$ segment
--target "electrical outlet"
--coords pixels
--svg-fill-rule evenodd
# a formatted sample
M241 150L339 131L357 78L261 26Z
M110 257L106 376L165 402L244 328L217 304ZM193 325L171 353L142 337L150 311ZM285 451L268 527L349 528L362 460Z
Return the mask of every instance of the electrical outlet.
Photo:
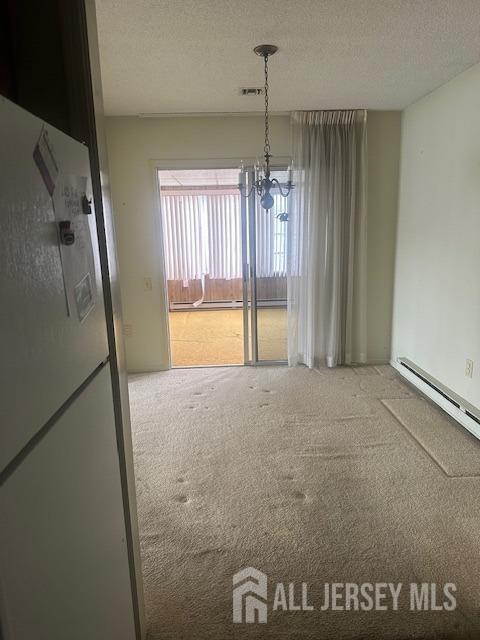
M133 333L133 328L132 324L124 324L123 327L123 333L125 337L131 337Z
M144 290L147 291L152 291L152 281L151 277L144 277L143 280L144 286Z
M473 378L473 373L474 363L472 360L468 359L466 360L465 371L465 376L469 378Z

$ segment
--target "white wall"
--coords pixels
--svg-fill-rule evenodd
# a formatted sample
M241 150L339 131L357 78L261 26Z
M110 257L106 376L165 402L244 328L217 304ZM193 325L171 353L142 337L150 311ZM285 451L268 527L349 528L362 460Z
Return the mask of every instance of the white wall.
M480 99L480 65L476 65L404 111L402 130L401 170L393 329L393 357L406 356L442 383L475 406L480 407ZM475 362L473 379L465 378L465 361L468 357Z
M132 325L132 335L126 337L127 363L130 371L158 370L168 367L168 344L164 300L162 267L159 252L157 195L154 177L155 160L166 166L193 167L198 160L211 161L232 159L232 166L236 166L239 160L261 156L263 144L263 118L259 116L238 117L234 116L212 117L151 118L121 117L107 118L107 138L120 267L120 278L125 323ZM400 119L399 112L370 112L368 122L370 172L368 190L369 203L368 308L368 358L374 362L389 361L390 345L394 242L396 222ZM290 125L288 116L274 116L271 123L272 149L277 156L288 157L290 153ZM153 291L144 291L143 282L144 277L152 277Z
M393 297L394 264L397 218L400 147L401 121L401 111L370 111L368 115L367 123L368 147L368 247L367 270L367 354L369 363L389 362L391 350L391 332Z
M129 371L146 371L168 368L168 342L164 299L162 266L159 254L158 202L154 174L155 160L174 166L195 167L195 160L232 160L231 165L238 166L240 159L261 157L263 146L263 117L193 117L159 118L117 117L107 118L107 139L114 210L115 214L124 322L132 325L132 336L126 336L127 363ZM290 152L290 132L289 117L272 117L271 128L272 149L277 156L288 156ZM144 291L143 277L152 277L152 291Z

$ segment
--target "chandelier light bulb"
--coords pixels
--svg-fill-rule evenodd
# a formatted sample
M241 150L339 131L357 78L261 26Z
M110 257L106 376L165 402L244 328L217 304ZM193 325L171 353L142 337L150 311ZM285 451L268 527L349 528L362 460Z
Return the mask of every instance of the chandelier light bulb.
M293 163L290 163L289 167L288 168L288 183L292 184L293 167Z
M238 186L239 190L241 191L245 188L246 184L246 173L244 164L242 159L239 167Z
M261 197L260 201L261 205L264 209L268 210L272 208L274 204L274 199L272 195L268 192L267 192Z

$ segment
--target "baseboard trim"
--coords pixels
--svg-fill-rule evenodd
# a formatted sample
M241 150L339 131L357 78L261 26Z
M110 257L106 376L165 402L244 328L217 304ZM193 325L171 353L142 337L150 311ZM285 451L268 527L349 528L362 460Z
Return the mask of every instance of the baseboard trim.
M480 425L474 418L469 416L470 406L466 403L462 403L460 398L452 392L448 394L448 390L443 385L439 384L440 390L435 389L435 380L432 379L427 382L423 378L421 369L418 373L411 370L417 367L405 359L400 358L390 361L391 366L395 368L401 375L424 395L430 399L444 411L476 437L480 441ZM468 408L463 405L467 404Z

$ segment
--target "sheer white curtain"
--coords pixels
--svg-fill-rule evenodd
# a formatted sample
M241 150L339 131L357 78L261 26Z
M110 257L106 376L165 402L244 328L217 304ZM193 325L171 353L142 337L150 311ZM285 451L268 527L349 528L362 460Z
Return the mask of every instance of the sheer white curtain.
M296 112L292 114L293 154L296 187L291 197L291 208L288 233L288 285L289 365L303 364L314 367L366 362L366 111L337 111Z

